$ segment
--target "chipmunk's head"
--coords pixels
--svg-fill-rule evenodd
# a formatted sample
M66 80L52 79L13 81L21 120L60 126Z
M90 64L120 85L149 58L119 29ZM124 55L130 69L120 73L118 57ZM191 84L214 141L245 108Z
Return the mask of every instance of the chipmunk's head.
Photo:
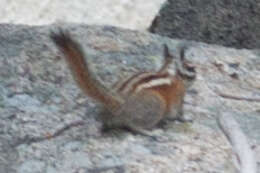
M176 57L171 54L170 53L167 46L165 44L164 49L164 56L169 58L165 58L168 59L172 58L174 61L175 62L176 74L181 77L184 82L185 86L187 87L191 86L194 81L195 81L196 77L196 72L195 67L192 63L192 62L186 59L185 58L185 52L187 48L186 46L182 46L180 49L180 56L178 57Z

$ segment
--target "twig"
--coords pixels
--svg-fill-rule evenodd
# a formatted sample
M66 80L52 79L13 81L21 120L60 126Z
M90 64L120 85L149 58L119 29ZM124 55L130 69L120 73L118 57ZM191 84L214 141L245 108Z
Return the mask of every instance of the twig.
M67 130L68 130L73 127L81 126L85 124L84 121L80 120L73 122L66 125L54 132L52 135L48 136L48 139L56 137L60 135Z
M229 141L232 147L233 151L237 157L236 157L240 167L238 169L240 173L256 173L257 169L257 165L256 161L254 157L254 154L250 146L246 137L240 128L239 125L232 116L233 115L226 113L221 114L218 119L218 124L225 135Z
M34 143L43 141L51 139L56 137L60 135L64 132L72 128L73 127L80 126L85 124L84 121L80 120L79 121L75 121L68 124L62 127L56 131L52 134L47 134L44 136L35 137L25 136L25 137L21 139L21 138L16 141L12 146L16 147L22 144L29 144L27 145Z
M243 100L253 102L260 102L260 98L251 98L247 97L235 96L222 93L218 92L217 93L218 95L224 98L232 99L237 100Z

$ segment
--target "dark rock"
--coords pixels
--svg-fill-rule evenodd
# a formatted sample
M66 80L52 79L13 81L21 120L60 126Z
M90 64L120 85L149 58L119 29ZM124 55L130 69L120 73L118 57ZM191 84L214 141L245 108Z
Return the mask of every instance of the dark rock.
M183 39L199 41L212 44L216 44L238 48L259 48L260 44L260 1L258 0L207 0L169 0L161 9L158 16L154 20L152 24L149 28L150 32L169 37Z

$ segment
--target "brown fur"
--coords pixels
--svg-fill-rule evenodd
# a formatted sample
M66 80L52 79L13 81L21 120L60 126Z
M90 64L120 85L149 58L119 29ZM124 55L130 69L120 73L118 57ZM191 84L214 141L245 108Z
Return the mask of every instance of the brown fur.
M182 104L182 100L185 94L185 89L184 85L182 81L179 77L173 77L173 81L171 85L160 85L155 87L149 88L152 90L160 94L163 99L164 100L165 100L167 112L170 112L171 106L174 105L178 105Z
M83 50L80 44L79 44L75 41L71 39L71 37L69 33L65 33L61 31L59 36L54 33L52 33L51 37L61 51L65 56L67 62L75 79L80 87L87 95L104 104L107 108L112 109L117 109L120 105L122 103L122 99L118 96L113 95L113 94L98 81L95 79L89 70L88 64L86 62L84 55Z

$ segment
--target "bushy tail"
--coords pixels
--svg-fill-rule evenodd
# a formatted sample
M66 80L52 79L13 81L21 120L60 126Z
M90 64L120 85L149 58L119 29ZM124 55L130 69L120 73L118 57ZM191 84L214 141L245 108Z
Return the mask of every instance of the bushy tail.
M115 110L121 105L122 101L119 96L116 95L109 90L105 87L98 81L94 78L94 76L90 71L87 63L84 57L84 52L81 46L77 41L73 40L68 32L65 32L61 30L60 31L56 33L52 32L50 36L51 38L59 49L64 55L69 67L71 70L73 74L74 79L75 79L82 90L89 96L101 103L106 107L111 110Z

